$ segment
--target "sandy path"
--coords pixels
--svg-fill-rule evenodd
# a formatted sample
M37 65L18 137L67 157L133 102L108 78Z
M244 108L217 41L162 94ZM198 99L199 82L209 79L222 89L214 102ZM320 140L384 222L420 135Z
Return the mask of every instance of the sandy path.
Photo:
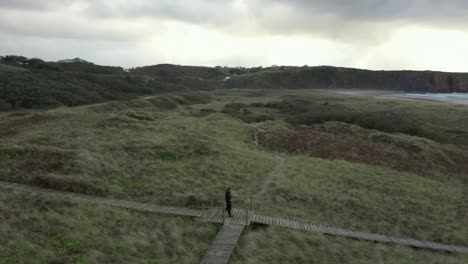
M280 155L278 154L274 154L272 155L274 156L269 158L273 158L276 160L277 164L268 174L265 180L260 184L258 188L258 192L255 195L255 197L262 197L264 193L266 193L268 190L269 185L277 178L281 176L283 171L285 167L286 159ZM256 123L251 126L255 127L254 142L257 148L259 148L259 144L258 137L259 133L265 132L265 130L261 128L263 122L259 123Z

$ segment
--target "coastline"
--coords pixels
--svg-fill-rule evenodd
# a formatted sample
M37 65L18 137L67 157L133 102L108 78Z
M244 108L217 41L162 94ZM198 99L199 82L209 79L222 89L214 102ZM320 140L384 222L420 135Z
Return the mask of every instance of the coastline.
M394 99L416 101L432 102L441 103L445 103L459 105L468 106L468 93L466 93L466 99L449 98L450 95L454 95L457 93L433 93L434 96L430 96L430 93L416 93L414 92L408 93L401 91L380 90L350 89L334 89L332 90L322 90L328 92L341 94L345 95L371 97L385 99Z

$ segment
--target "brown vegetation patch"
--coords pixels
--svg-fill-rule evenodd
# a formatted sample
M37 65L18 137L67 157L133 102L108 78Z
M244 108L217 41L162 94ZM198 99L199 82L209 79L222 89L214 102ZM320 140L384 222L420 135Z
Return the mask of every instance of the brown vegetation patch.
M33 114L29 116L19 116L19 118L10 118L0 121L0 137L4 137L13 136L24 130L29 127L40 124L45 123L54 119L54 117L48 115L40 114Z
M55 189L72 192L102 195L106 194L107 192L101 183L95 180L85 180L81 179L78 175L65 175L67 176L59 175L53 175L47 174L45 175L38 175L30 180L30 184L41 187Z
M188 104L201 104L209 102L211 100L211 96L207 93L197 93L188 92L184 93L180 93L179 96L183 99L183 103Z
M16 175L31 174L35 174L45 172L65 174L77 172L78 168L74 164L73 159L74 161L73 152L65 151L57 149L46 149L32 148L23 152L20 156L16 162Z
M450 174L462 175L468 171L468 154L460 150L443 146L429 140L406 136L399 136L366 129L345 123L329 122L321 125L299 128L288 134L282 134L265 131L257 133L259 145L273 151L280 151L329 159L339 159L387 167L401 171L416 173L422 175L433 175Z
M222 113L223 113L232 117L235 118L242 120L243 122L250 123L256 123L263 122L271 120L275 120L275 116L268 114L255 114L247 108L249 107L249 106L243 103L227 103L222 111Z
M95 194L100 194L104 193L103 187L99 184L98 180L83 179L80 175L82 171L77 164L75 155L73 152L52 148L47 149L31 148L20 152L10 160L11 168L2 174L2 180L23 183L48 188L57 189L65 191L80 192Z

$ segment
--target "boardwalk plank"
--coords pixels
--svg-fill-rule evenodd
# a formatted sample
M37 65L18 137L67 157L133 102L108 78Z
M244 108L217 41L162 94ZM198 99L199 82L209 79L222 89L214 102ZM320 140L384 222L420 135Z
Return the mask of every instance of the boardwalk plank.
M213 243L210 247L207 253L200 263L205 264L224 264L228 263L229 259L238 240L245 226L243 225L237 225L225 224L218 234Z

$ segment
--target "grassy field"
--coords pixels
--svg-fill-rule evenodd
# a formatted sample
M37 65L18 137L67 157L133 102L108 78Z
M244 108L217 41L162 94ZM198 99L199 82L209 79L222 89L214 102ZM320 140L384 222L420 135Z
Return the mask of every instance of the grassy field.
M299 156L292 158L286 158L280 172L265 185L263 191L259 193L256 203L256 211L270 215L279 215L295 219L305 219L315 223L326 223L330 225L357 230L362 230L454 243L467 244L468 232L465 210L467 205L464 190L467 186L456 182L442 182L409 173L402 173L387 169L342 161L333 161Z
M466 106L441 103L404 100L381 99L352 96L309 90L281 90L273 93L276 97L270 97L272 103L261 106L248 105L247 109L255 113L256 109L274 111L282 113L290 123L308 125L332 121L341 121L355 124L367 128L391 133L400 132L426 138L432 139L438 142L468 146L468 123ZM244 95L251 93L258 95L259 91L244 91ZM272 117L277 116L273 112Z
M122 263L198 263L205 254L219 227L183 217L170 217L102 206L94 206L44 198L2 191L0 197L0 264L18 263Z
M20 67L10 66L11 65L0 64L0 72L26 72L29 70Z
M255 183L262 180L265 172L275 165L275 161L256 151L250 139L251 133L249 127L236 120L221 114L214 114L206 116L196 116L186 109L162 110L156 107L115 109L110 104L72 109L59 109L43 113L29 114L25 117L13 118L2 126L12 128L21 126L21 132L1 139L3 156L0 174L3 179L93 194L135 198L144 201L191 206L201 206L203 201L208 202L208 195L217 193L223 194L225 186L230 185L240 194L250 194ZM30 120L40 120L31 130L23 127L35 122Z
M222 203L224 190L228 186L233 189L235 207L246 207L250 204L247 197L254 196L255 211L274 216L283 216L311 222L380 233L468 245L468 185L466 171L468 152L464 141L468 131L468 108L442 104L370 99L309 91L222 90L209 93L178 93L142 99L44 111L0 112L0 180L29 184L69 191L196 208L206 205ZM431 253L426 254L401 247L389 247L381 251L383 260L409 262L413 256L422 259L429 258ZM252 238L240 244L255 243L258 247L271 235L272 248L279 248L290 235L274 230L254 233ZM375 245L353 241L353 246L341 256L344 263L367 257ZM298 243L331 245L336 250L348 240L331 240L311 235L295 235ZM312 258L313 254L293 245L289 249L302 257L291 262ZM461 260L457 255L436 257L447 262ZM255 252L249 251L236 253L236 262ZM270 263L265 255L259 254L257 261ZM361 256L356 252L367 247ZM337 259L330 257L329 264ZM324 256L334 251L325 251Z
M237 264L244 263L248 264L253 263L303 263L332 264L336 263L377 264L458 264L467 263L468 259L466 255L447 254L422 250L417 250L402 246L397 246L368 242L362 242L343 238L329 237L324 235L295 231L273 227L258 227L247 232L242 236L238 246L235 250L230 263Z

